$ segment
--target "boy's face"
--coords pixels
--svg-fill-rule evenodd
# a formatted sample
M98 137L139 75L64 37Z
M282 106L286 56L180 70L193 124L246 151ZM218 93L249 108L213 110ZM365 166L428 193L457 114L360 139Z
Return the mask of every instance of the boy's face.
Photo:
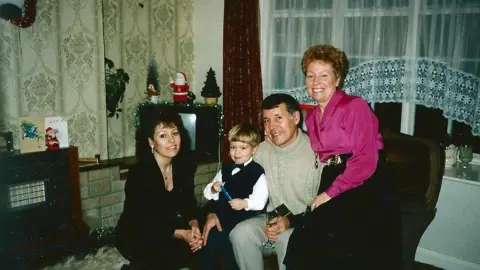
M235 142L230 142L230 149L229 153L232 160L235 164L242 164L249 160L254 154L257 149L257 147L252 147L250 144L238 141L233 141Z

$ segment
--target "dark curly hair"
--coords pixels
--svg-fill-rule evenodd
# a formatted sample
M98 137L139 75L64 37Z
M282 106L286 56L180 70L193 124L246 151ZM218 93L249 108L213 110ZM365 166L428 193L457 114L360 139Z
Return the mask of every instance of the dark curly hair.
M315 45L306 50L302 59L301 65L304 75L306 75L307 68L312 62L319 61L323 61L332 64L336 78L341 78L341 83L346 76L348 69L348 60L344 52L331 45L322 44L320 45Z

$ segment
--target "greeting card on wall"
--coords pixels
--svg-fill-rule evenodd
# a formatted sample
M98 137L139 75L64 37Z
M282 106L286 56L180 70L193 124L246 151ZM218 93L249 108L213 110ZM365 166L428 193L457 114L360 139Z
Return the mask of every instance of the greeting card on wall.
M43 117L31 116L19 118L19 144L21 153L25 153L41 151L45 151L45 123Z
M53 117L45 117L45 131L46 137L45 141L47 150L55 150L60 148L69 147L68 130L68 124L65 118L58 116Z

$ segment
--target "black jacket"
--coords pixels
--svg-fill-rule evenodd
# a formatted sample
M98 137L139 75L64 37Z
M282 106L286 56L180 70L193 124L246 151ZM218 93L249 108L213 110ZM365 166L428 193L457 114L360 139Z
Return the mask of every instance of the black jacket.
M190 158L181 158L177 156L172 162L173 188L170 192L165 189L162 173L153 157L145 162L140 162L130 169L125 187L125 199L123 212L116 227L116 244L118 249L127 259L131 260L146 254L156 254L155 260L168 260L182 255L179 250L175 250L172 246L178 246L178 239L173 238L175 229L188 228L188 222L197 216L197 206L194 194L194 177L196 169L195 163ZM186 252L190 253L188 248Z

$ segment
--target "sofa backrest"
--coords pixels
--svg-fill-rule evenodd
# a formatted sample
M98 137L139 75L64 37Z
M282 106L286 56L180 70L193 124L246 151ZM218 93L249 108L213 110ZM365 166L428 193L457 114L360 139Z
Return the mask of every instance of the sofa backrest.
M438 144L430 140L405 134L385 132L383 133L386 162L387 175L393 179L393 184L402 201L423 203L430 209L435 209L439 194L444 173L445 155L444 149Z

